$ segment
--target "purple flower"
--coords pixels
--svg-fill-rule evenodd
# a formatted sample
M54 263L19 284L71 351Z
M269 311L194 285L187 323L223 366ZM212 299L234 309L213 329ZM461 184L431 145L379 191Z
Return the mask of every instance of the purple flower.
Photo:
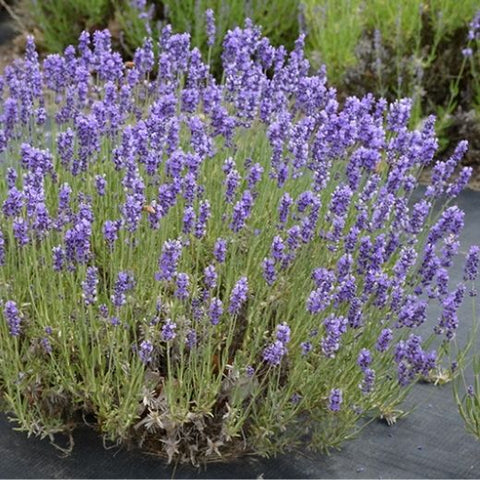
M54 170L52 155L46 150L37 149L26 143L21 144L21 164L24 168L41 176L45 177L48 173L52 174Z
M464 212L460 210L456 205L448 208L442 213L440 218L433 227L431 227L427 240L427 244L431 244L434 245L439 240L449 234L458 235L464 227Z
M204 270L204 282L207 289L213 289L216 287L217 283L217 278L218 276L216 272L215 267L214 265L208 265Z
M409 223L406 228L408 232L413 234L417 234L424 228L425 222L431 207L431 203L423 199L415 204L411 215Z
M207 45L210 47L214 45L215 41L215 37L216 31L214 14L213 10L209 8L205 12L206 29L207 39Z
M332 314L326 318L323 323L325 328L325 336L322 338L321 343L322 352L325 356L330 358L334 358L336 353L340 347L340 341L341 337L346 330L347 324L347 319L343 317L337 317L333 314Z
M167 342L173 340L176 336L176 331L177 325L169 319L168 318L162 328L161 333L163 341Z
M105 195L105 191L106 185L107 183L105 179L105 175L96 175L95 178L95 182L96 188L98 195L103 196Z
M329 404L328 406L329 410L335 412L340 410L343 399L342 396L342 390L340 389L332 389L328 398Z
M325 310L330 304L332 299L328 296L323 287L317 289L312 291L309 296L307 300L307 311L313 314L317 314Z
M306 355L310 352L312 351L313 347L311 342L303 342L300 344L302 351L302 355Z
M175 277L178 261L182 252L182 244L177 240L169 240L164 243L162 248L162 252L158 263L159 267L159 271L155 275L155 279L159 281L162 280L171 280Z
M285 249L285 243L284 245L283 240L280 236L276 235L273 239L271 246L271 254L273 258L274 258L276 262L281 262L283 259L283 253Z
M248 175L248 188L252 190L255 186L260 180L264 170L262 166L258 163L255 163L250 169Z
M473 167L463 167L460 172L459 176L452 184L447 187L446 195L453 198L459 195L464 189L468 184L469 180L473 173Z
M350 253L346 253L338 260L337 265L337 276L338 280L341 280L345 278L351 271L351 270L353 263L353 258L351 254Z
M250 216L254 201L251 193L248 189L243 193L242 197L234 206L230 228L237 234L245 225L246 219Z
M221 238L218 238L215 244L213 253L215 258L217 262L221 263L225 262L226 255L227 245L225 240Z
M68 183L64 183L61 188L60 187L58 198L59 196L59 203L58 208L59 212L68 211L69 208L70 198L72 191L71 187Z
M215 297L213 297L210 302L209 311L210 322L214 325L218 325L220 317L222 315L223 311L223 304L221 300Z
M398 314L398 325L402 327L406 327L411 328L420 326L426 319L426 314L427 302L419 299L414 295L408 295L405 301Z
M185 300L189 295L188 289L189 285L189 278L187 274L185 273L180 273L177 275L176 282L177 288L174 294L175 296L181 300Z
M65 253L64 249L60 246L57 246L52 248L53 260L53 269L58 272L62 270L64 266L65 258Z
M350 201L353 194L352 190L348 186L338 186L335 190L332 195L332 199L330 205L330 210L335 214L339 216L343 216L347 211L350 205Z
M195 210L194 210L193 206L186 206L184 210L183 221L183 225L182 232L187 235L191 232L194 226L196 218Z
M464 271L464 281L473 281L477 278L480 256L480 247L476 245L470 247L465 264Z
M137 48L134 55L134 61L135 67L141 75L145 75L153 69L154 63L153 41L152 38L146 38L142 47L143 48Z
M126 292L134 288L135 284L135 281L132 273L128 272L120 272L115 283L114 292L111 296L111 300L115 307L119 308L126 304L127 299Z
M16 187L12 187L8 192L7 199L3 202L2 209L3 212L6 217L14 217L19 215L24 205L24 193L16 189Z
M335 277L334 272L324 268L317 268L312 273L312 277L314 280L317 288L311 292L307 300L307 311L313 314L319 313L326 309L331 302L332 298L330 294L332 290Z
M100 304L98 308L100 316L105 319L107 319L109 315L109 311L107 305L105 304Z
M365 395L371 392L373 388L375 380L375 371L369 368L366 368L362 371L364 371L364 377L360 385L360 388L363 394Z
M122 216L126 227L129 232L136 232L142 213L144 201L143 195L135 194L127 194L125 201L121 208Z
M287 192L282 195L278 209L279 215L279 220L282 224L286 223L291 205L293 204L293 199Z
M5 242L3 234L3 233L0 229L0 266L4 266L5 264Z
M275 262L273 259L269 258L265 258L262 263L263 275L264 278L267 284L271 286L275 282L276 278Z
M293 251L297 249L300 245L300 240L301 230L300 226L296 225L292 226L287 232L288 235L287 240L288 247Z
M211 215L211 208L209 200L202 200L199 206L199 210L198 219L196 224L194 233L195 237L200 239L204 237L206 233L206 224L208 219Z
M190 113L193 113L196 109L200 99L200 93L198 89L194 88L185 88L181 93L182 111Z
M5 303L4 308L4 316L7 322L9 329L10 335L15 336L19 336L21 332L21 319L20 314L18 310L17 305L14 301L9 300Z
M284 344L288 343L290 341L290 337L291 331L289 326L284 322L282 324L278 325L277 324L276 333L276 339Z
M417 253L413 247L404 247L401 252L400 257L395 265L393 270L395 274L397 279L401 280L405 280L409 270L413 267L416 261L417 257Z
M278 340L273 343L267 346L263 351L262 356L264 361L271 366L278 366L280 363L283 357L287 353L287 349L284 344L284 343Z
M118 232L120 228L121 222L117 221L106 220L103 227L103 235L105 240L111 249L118 238Z
M312 278L314 281L317 288L321 289L325 293L330 291L332 287L333 283L335 279L335 275L334 272L325 268L321 267L313 270L312 274Z
M153 346L151 342L147 340L143 340L139 347L138 354L141 360L144 364L146 364L150 362L152 358Z
M480 28L480 11L477 11L474 17L470 23L469 25L469 29L467 38L469 41L474 40L478 40L480 36L479 34Z
M436 366L436 351L427 352L423 351L421 344L422 338L411 333L406 342L401 341L395 346L394 358L398 365L397 370L398 379L401 386L405 386L409 384L418 373L425 376Z
M85 219L81 219L70 229L66 231L64 238L66 250L66 256L69 262L73 263L77 262L81 264L87 263L91 256L90 243L91 233L92 235L91 223Z
M41 340L41 344L43 349L46 354L51 354L52 352L52 346L49 338L44 336ZM44 330L46 334L47 335L51 335L52 331L51 327L46 326Z
M369 350L365 348L363 348L360 352L358 357L357 360L357 365L364 371L365 371L372 361L371 354Z
M390 105L389 113L387 117L387 129L394 132L400 132L402 128L406 127L410 117L412 105L412 100L405 98L397 101Z
M90 305L96 302L97 298L97 286L99 282L98 275L98 268L93 266L87 268L86 279L82 283L83 292L82 296L84 299L85 305Z
M188 348L191 349L195 347L197 343L197 335L195 330L190 328L186 335L185 342Z
M434 329L437 334L445 332L447 339L451 339L455 336L456 330L458 327L458 320L457 311L463 299L463 297L466 289L464 284L459 284L456 290L442 300L442 305L443 309L440 318L439 325Z
M7 170L6 179L7 183L7 187L9 190L15 187L18 176L17 172L14 168L10 167Z
M13 222L13 230L14 236L20 246L24 246L28 244L30 240L28 233L28 225L24 218L20 217L16 217Z
M247 277L241 277L235 285L231 292L230 299L230 304L228 309L229 313L234 314L238 314L243 306L247 299L248 290L248 286Z

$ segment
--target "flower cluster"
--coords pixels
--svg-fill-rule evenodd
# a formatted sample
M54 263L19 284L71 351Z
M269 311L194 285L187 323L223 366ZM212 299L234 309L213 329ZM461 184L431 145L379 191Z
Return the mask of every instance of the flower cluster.
M1 81L0 143L9 167L0 180L0 301L2 305L0 365L30 372L31 366L44 365L37 373L47 387L62 377L62 389L75 379L68 394L77 409L79 394L96 409L101 426L120 439L133 435L180 459L210 456L212 442L227 449L244 428L250 442L272 441L265 432L285 432L271 419L295 418L298 412L321 410L344 426L375 405L394 403L402 388L435 369L441 354L427 348L417 330L421 328L447 344L458 328L457 312L466 291L466 285L449 286L449 270L459 249L465 215L456 205L438 209L440 201L458 196L469 173L451 179L468 145L462 141L449 158L433 167L434 182L422 195L416 189L419 170L433 161L437 148L433 118L426 119L420 130L408 129L412 101L405 99L390 104L371 95L340 101L322 71L311 75L301 35L292 53L273 46L249 20L244 27L230 30L224 39L222 84L213 77L197 49L191 49L189 34L173 34L170 27L164 27L157 51L149 38L126 65L113 49L109 31L83 32L78 46L39 61L30 37L25 59L7 67ZM473 284L477 276L480 247L470 248L463 281ZM206 22L209 45L215 41L214 15L207 11ZM427 316L429 303L438 303L442 313L432 326ZM29 382L12 382L20 396L29 394ZM18 378L18 374L0 372L0 378Z

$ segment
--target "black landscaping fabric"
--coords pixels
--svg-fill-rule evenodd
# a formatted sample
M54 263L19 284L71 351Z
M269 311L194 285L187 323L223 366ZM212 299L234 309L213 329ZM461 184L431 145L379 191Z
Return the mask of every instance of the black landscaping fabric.
M74 432L75 445L71 455L65 457L46 440L28 439L24 433L14 431L4 415L0 416L0 478L172 478L302 478L480 478L480 442L466 432L454 402L450 385L417 384L405 404L406 410L415 407L411 413L390 427L381 421L375 421L364 428L357 438L345 443L341 450L327 455L297 451L269 459L248 457L226 464L209 464L205 470L181 465L176 469L165 465L163 460L134 451L117 448L106 450L99 436L84 426ZM461 240L461 254L451 272L450 289L461 281L464 256L471 244L480 243L480 192L465 190L455 202L466 212L466 225ZM467 296L459 314L461 320L457 336L460 346L466 342L472 323L472 301ZM428 329L436 319L438 312L431 310ZM479 312L479 297L475 298ZM480 343L477 338L477 351Z

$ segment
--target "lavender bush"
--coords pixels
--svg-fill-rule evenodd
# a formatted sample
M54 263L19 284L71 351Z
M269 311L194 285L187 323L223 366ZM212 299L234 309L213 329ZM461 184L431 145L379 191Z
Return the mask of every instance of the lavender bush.
M451 158L434 166L434 181L420 200L412 199L421 167L431 162L437 147L433 118L428 118L421 130L408 130L411 102L406 99L389 104L370 95L338 103L335 90L327 86L325 73L310 74L301 36L292 52L273 47L249 21L244 28L228 31L223 42L224 82L217 84L197 49L190 49L188 36L163 29L155 57L151 37L136 52L133 64L125 65L111 47L109 31L81 35L78 46L48 57L40 64L31 38L24 59L8 67L1 81L2 103L0 146L2 152L0 262L0 384L3 406L22 430L45 437L70 431L87 415L107 441L132 442L169 460L188 462L222 459L249 452L267 456L306 441L312 448L329 449L355 434L360 417L380 416L394 422L397 407L415 381L434 375L442 353L436 353L431 338L445 351L459 324L456 313L467 286L448 286L448 270L458 249L464 214L458 207L443 204L461 191L472 172L466 167L454 182L448 181L467 146L461 142ZM424 326L429 302L440 302L444 311L433 329Z

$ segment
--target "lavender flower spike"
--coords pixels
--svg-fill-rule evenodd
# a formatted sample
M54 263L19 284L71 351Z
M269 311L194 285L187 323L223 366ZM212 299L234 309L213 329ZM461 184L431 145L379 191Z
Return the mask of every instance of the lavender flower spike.
M213 253L215 258L217 262L221 263L225 262L226 256L227 245L225 240L221 238L218 238L215 244Z
M5 264L5 242L3 234L3 233L0 229L0 266L6 265Z
M223 312L223 304L221 300L215 297L211 299L211 300L209 308L209 313L210 321L213 325L217 325L221 316Z
M263 272L263 276L267 284L270 286L275 282L276 278L275 262L273 259L269 258L265 258L262 263Z
M287 349L282 341L278 340L265 348L262 355L265 362L272 366L278 366L280 363L283 356L287 353Z
M365 348L360 351L357 361L357 365L365 372L368 366L371 364L372 360L370 352L368 349Z
M97 286L99 282L98 275L98 268L92 266L87 268L86 278L84 282L82 282L83 291L82 295L84 299L85 305L90 305L96 302L97 298Z
M215 23L214 13L212 9L207 9L205 12L206 27L207 39L207 44L209 47L214 45L215 41L216 30Z
M5 304L4 311L4 315L8 325L9 329L10 335L14 336L19 336L21 332L20 326L21 322L21 318L18 310L17 305L14 301L9 300Z
M111 296L112 303L118 308L126 304L127 300L125 293L135 287L135 281L132 274L128 272L120 272L115 283L114 292Z
M248 286L247 277L242 277L236 284L233 289L230 298L229 313L234 314L238 314L242 306L247 299L248 290Z
M464 271L464 281L473 281L477 278L480 256L480 246L475 245L470 248L466 261Z
M159 260L159 271L155 275L155 280L172 280L176 274L177 264L179 259L181 255L182 248L182 244L177 240L171 240L165 242L162 249L162 253Z
M153 351L153 346L151 342L150 341L144 340L140 345L140 350L139 348L138 354L142 362L145 364L149 363L151 360L151 355Z
M284 344L288 343L290 341L290 337L291 331L288 325L284 322L282 324L278 325L277 324L276 335L277 340L283 343Z
M342 395L342 390L338 389L332 389L329 396L329 404L328 409L334 412L335 412L339 411L343 400Z
M189 278L188 274L184 273L179 273L176 280L177 289L174 294L175 296L176 297L182 300L185 300L189 295L188 289L189 285Z
M376 343L376 348L379 352L383 352L387 349L389 344L393 337L393 333L391 329L387 328L383 330L382 331L379 336Z
M162 329L161 333L163 341L167 342L174 339L176 336L176 332L175 332L177 325L169 319L167 319Z

